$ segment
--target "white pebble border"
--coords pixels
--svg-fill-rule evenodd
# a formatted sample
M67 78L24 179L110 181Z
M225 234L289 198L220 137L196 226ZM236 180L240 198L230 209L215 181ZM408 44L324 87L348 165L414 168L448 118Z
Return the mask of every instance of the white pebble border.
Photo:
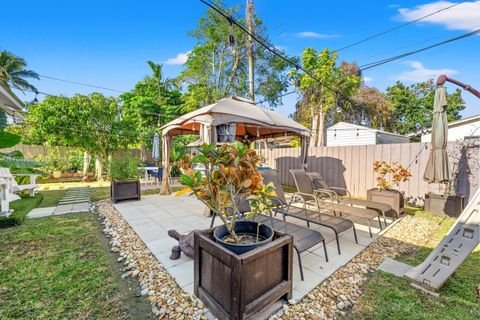
M386 257L394 258L399 255L409 254L415 251L418 246L423 246L429 241L429 237L439 225L425 219L409 216L405 216L346 265L335 272L320 284L299 302L292 300L269 319L335 319L346 316L348 310L356 304L362 293L362 287L368 278L369 273L373 273ZM152 313L162 319L208 319L206 315L208 311L199 299L184 292L153 255L129 225L111 204L110 200L103 200L96 204L95 212L102 220L104 227L103 231L110 239L111 251L119 254L118 262L124 264L122 278L130 277L138 279L141 287L141 295L145 296L152 306Z
M208 311L199 299L184 292L158 261L130 226L117 211L113 206L110 200L104 200L99 202L95 206L95 213L101 218L103 226L103 233L107 235L110 239L111 251L119 254L118 262L123 264L122 273L122 278L134 278L138 280L141 288L140 294L145 297L150 303L152 309L152 313L160 319L173 319L180 320L185 319L206 320Z

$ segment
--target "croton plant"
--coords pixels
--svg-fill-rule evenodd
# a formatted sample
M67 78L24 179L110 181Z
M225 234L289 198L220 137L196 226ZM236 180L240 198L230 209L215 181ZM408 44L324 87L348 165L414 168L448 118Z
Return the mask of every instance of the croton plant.
M373 168L374 172L378 174L377 181L377 187L380 189L390 190L392 187L392 185L397 185L401 182L407 182L412 175L409 171L396 161L389 163L385 161L374 161ZM391 174L391 184L387 178L387 174Z
M218 215L230 234L228 241L237 243L241 241L241 236L237 235L234 227L239 218L239 204L241 199L249 199L251 211L247 215L247 219L255 214L267 214L274 205L271 199L276 196L273 184L263 185L262 177L257 169L261 161L261 157L252 149L245 145L239 143L232 145L223 145L218 147L214 144L205 144L198 150L198 154L190 159L185 159L182 163L183 173L180 178L181 183L187 187L176 195L184 194L190 191L194 195ZM191 164L202 164L206 169L202 172L193 169Z

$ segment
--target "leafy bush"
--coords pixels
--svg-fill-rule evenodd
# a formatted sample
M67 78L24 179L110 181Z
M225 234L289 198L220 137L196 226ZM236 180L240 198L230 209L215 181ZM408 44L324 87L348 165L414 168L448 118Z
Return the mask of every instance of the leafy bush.
M407 169L402 166L404 165L399 164L395 161L391 163L384 161L374 161L373 165L373 169L379 176L376 178L377 182L377 187L380 189L390 190L392 187L392 184L398 185L401 182L407 182L412 175ZM392 183L391 185L386 178L386 174L391 174L392 179Z
M129 156L126 156L122 158L117 158L112 161L110 165L109 171L111 179L119 181L138 180L141 170L138 169L140 162L138 158L133 158Z
M57 171L63 171L67 169L68 167L68 158L62 155L59 148L57 147L56 147L51 149L48 155L39 155L35 157L36 162L37 161L42 162L45 164L45 170L50 173Z
M252 211L246 217L256 214L267 214L274 205L271 199L276 196L273 184L263 185L262 177L257 169L261 159L255 151L242 144L228 145L223 145L217 148L215 144L204 144L199 150L199 154L191 159L190 163L199 163L205 166L205 176L189 167L180 178L181 183L188 187L176 194L180 195L190 191L201 201L218 214L230 234L232 242L238 243L241 238L235 231L235 225L239 217L240 199L249 199Z

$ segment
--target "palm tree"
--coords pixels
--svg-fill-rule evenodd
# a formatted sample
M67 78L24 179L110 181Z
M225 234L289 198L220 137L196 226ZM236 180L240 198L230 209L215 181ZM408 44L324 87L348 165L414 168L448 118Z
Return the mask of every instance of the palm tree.
M31 70L25 70L26 65L26 61L22 58L13 54L14 53L5 50L0 52L0 84L7 88L12 87L18 89L24 93L24 90L28 90L36 92L37 90L33 85L29 83L26 79L32 78L35 79L39 79L39 75L35 72Z
M162 73L163 66L162 64L158 64L150 60L146 62L150 67L153 73L152 77L157 83L159 90L163 89L164 90L171 90L169 89L177 88L177 83L175 79L169 78L164 78L163 75L163 71Z

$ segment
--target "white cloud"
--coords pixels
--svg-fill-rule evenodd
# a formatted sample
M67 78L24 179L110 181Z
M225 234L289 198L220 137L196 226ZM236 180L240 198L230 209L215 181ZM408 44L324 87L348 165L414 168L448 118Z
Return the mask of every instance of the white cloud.
M364 83L369 83L373 81L374 79L371 77L364 76L363 79Z
M303 32L296 33L294 34L296 37L303 38L324 39L327 39L340 37L340 35L336 34L328 34L318 33L310 31L305 31Z
M176 54L178 55L176 57L167 59L164 63L168 65L176 65L183 64L187 61L188 57L188 56L191 51L188 51L188 52Z
M392 77L393 80L397 80L411 82L418 82L425 81L429 79L436 79L438 76L443 74L448 75L453 75L458 73L458 71L453 69L431 69L425 68L421 62L417 61L408 61L406 62L413 70L405 71L394 77Z
M475 1L473 2L468 2L460 4L447 10L442 11L426 18L421 20L422 23L431 23L445 26L447 29L456 30L466 30L470 31L476 29L480 23L480 1ZM412 21L441 9L454 5L455 3L447 1L439 1L420 5L410 9L406 8L401 8L398 10L399 14L398 18L403 21Z

